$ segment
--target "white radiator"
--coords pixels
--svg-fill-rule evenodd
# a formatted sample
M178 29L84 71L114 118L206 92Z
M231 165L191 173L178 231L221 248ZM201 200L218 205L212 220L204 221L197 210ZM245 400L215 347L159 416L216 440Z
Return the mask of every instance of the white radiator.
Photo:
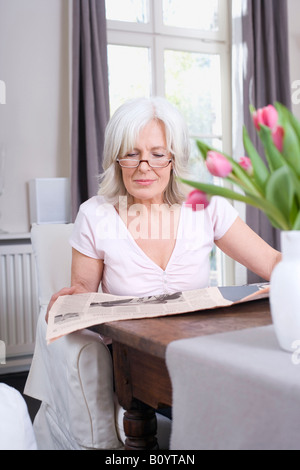
M21 365L28 362L28 357L32 356L34 350L35 334L38 312L38 298L35 262L30 241L26 243L11 243L7 245L1 243L0 250L0 340L5 343L6 351L6 364L12 363ZM3 367L4 366L0 366L0 373Z

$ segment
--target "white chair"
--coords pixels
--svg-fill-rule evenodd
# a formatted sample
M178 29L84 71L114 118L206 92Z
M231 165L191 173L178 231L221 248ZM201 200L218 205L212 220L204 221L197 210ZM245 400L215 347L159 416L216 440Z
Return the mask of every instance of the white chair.
M116 401L113 390L113 370L111 354L99 335L86 330L73 333L63 337L48 345L45 340L46 334L46 326L45 317L47 306L52 295L63 287L70 285L71 263L71 248L68 241L73 227L72 223L71 224L34 225L31 232L33 249L35 253L38 279L40 312L37 326L35 352L24 393L42 402L34 421L34 427L38 448L46 450L65 449L75 450L86 449L122 449L124 440L123 421L123 410ZM160 448L168 449L170 433L170 420L159 415L158 420L158 437Z

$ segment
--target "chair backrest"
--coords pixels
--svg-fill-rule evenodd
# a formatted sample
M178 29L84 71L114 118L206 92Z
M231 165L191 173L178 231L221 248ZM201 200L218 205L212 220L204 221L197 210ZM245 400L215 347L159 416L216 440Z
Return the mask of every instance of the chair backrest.
M70 286L71 278L71 266L72 250L69 241L74 224L42 224L44 225L33 224L31 231L31 239L36 262L38 282L39 298L40 306L48 303L52 295L64 287Z

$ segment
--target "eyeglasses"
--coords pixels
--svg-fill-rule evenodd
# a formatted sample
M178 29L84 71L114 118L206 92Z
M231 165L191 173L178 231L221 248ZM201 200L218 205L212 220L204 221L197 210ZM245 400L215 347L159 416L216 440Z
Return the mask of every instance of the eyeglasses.
M125 158L117 159L118 164L123 168L138 168L141 163L143 162L147 162L150 167L153 168L166 168L172 161L172 159L169 159L165 157L154 157L156 158L151 158L148 160L142 160L131 158Z

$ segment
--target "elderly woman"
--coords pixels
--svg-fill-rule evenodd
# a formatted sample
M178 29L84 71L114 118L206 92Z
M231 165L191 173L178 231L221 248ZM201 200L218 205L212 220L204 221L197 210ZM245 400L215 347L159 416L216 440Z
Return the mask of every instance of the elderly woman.
M184 204L186 196L177 177L186 176L189 156L189 139L187 127L180 113L165 98L134 99L126 103L115 112L106 129L103 164L104 168L98 195L81 205L71 240L73 250L72 261L72 286L63 289L52 297L49 308L59 295L98 291L100 283L104 292L119 295L150 296L202 288L209 285L209 256L214 243L225 253L263 278L269 280L273 269L280 259L281 254L269 246L246 225L227 201L218 197L213 198L204 211L194 211Z

